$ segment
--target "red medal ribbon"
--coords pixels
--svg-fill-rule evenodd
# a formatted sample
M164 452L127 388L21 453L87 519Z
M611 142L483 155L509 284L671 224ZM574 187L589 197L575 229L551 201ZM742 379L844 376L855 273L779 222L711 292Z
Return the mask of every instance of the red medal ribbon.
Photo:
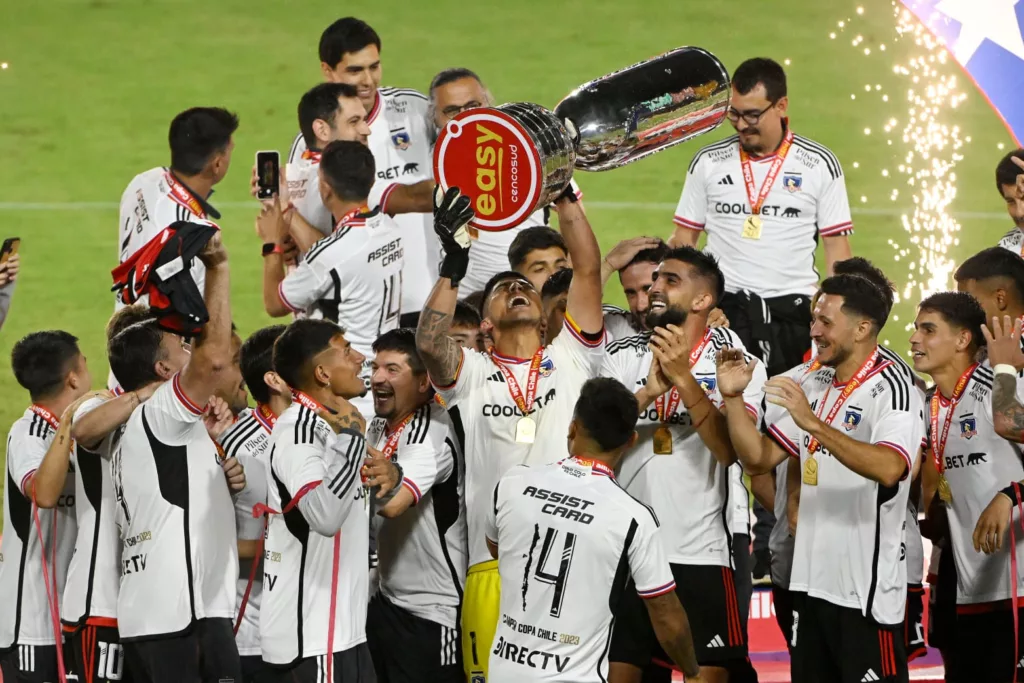
M316 412L323 410L330 411L317 401L304 392L297 390L292 390L293 399L295 400L305 407Z
M842 406L853 392L859 387L874 366L879 356L877 345L873 352L844 388L840 396L830 410L827 417L824 421L826 425L830 426ZM808 457L812 457L818 449L819 443L813 436L807 448ZM820 403L816 417L820 419L831 388L831 385Z
M344 226L353 227L357 227L363 223L353 224L349 222L358 215L361 214L369 213L371 209L366 205L362 205L344 214L335 224L335 231Z
M201 219L205 219L206 215L200 203L191 193L188 189L174 178L173 174L167 172L164 177L169 186L169 190L173 199L187 208Z
M506 365L495 357L492 350L491 358L503 375L513 400L524 416L530 413L535 399L539 382L539 372L545 347L540 347L535 353L531 361L527 382L525 397L516 379Z
M301 155L302 159L311 161L315 164L320 162L322 154L321 152L311 150L307 149Z
M788 129L776 153L775 158L772 162L764 182L758 193L756 189L749 154L740 146L740 157L742 170L746 191L753 215L758 215L781 169L793 141L793 133Z
M257 407L255 412L255 416L258 421L268 433L271 433L276 423L277 417L269 407L265 404L257 403Z
M667 394L656 397L655 402L656 411L659 421L664 423L668 423L670 416L674 415L681 399L677 388L673 387ZM693 367L700 358L711 337L711 332L709 328L702 339L691 350L689 358L690 367Z
M970 378L979 364L974 362L961 376L957 382L952 396L949 400L949 408L940 436L938 424L940 408L942 401L941 393L937 387L930 403L930 432L933 460L940 475L944 473L944 461L942 457L957 404L965 391Z
M35 404L30 406L30 410L43 419L56 431L59 427L59 421L51 412L39 405Z
M605 464L599 461L592 459L584 458L577 456L570 456L569 460L581 467L586 467L591 469L598 474L605 475L614 479L614 471Z
M389 460L397 449L400 437L406 426L415 414L415 411L404 418L391 434L388 436L382 451L382 452Z

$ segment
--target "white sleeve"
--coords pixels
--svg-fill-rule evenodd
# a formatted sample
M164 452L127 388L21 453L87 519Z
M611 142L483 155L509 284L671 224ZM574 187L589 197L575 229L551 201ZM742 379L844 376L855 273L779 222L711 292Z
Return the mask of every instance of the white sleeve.
M490 503L487 507L487 513L484 522L484 530L486 539L492 543L500 547L498 530L497 525L497 516L500 503L500 492L501 478L494 488Z
M307 151L307 146L301 132L299 132L294 139L291 145L289 155L287 159L287 164L294 164L300 159L305 151Z
M631 573L635 583L637 592L641 598L649 599L666 594L674 590L676 586L663 546L659 527L652 513L644 510L634 518L637 524L637 529L628 549L628 557Z
M748 412L754 419L756 424L761 422L763 409L764 386L767 380L767 376L764 363L758 359L753 372L753 376L747 387L743 392L744 403Z
M800 457L800 450L801 432L787 411L781 406L769 403L762 398L762 411L761 428L763 432L792 457Z
M30 434L28 428L22 429L19 422L17 429L12 429L8 439L8 445L6 455L7 466L10 480L16 484L19 491L28 499L29 495L25 490L25 484L30 475L34 474L43 460L49 445L48 440L40 435Z
M489 373L498 371L494 364L486 354L470 349L461 348L461 359L452 384L445 386L433 385L444 401L446 406L456 406L476 389L483 386Z
M160 441L169 445L184 445L189 441L193 426L201 420L205 409L194 402L185 394L180 384L180 373L174 375L172 379L159 387L150 398L141 407L152 432Z
M917 391L910 391L894 397L887 392L879 396L873 404L878 416L872 422L870 440L872 444L889 448L895 451L903 457L906 463L906 470L901 478L905 478L912 470L925 434L923 405Z
M285 487L312 530L324 536L332 536L340 530L354 505L354 487L359 480L358 471L366 455L366 445L362 435L350 430L342 430L333 446L325 450L319 442L297 444L292 440L282 440L276 444L272 458L273 472Z
M267 504L268 494L268 477L266 465L258 458L248 455L238 455L237 459L244 469L246 482L245 488L235 496L233 501L234 505L237 535L239 540L258 540L263 528L262 519L254 517L253 509L257 503Z
M97 396L82 403L77 409L73 417L73 421L77 421L93 410L107 402L109 399ZM95 448L88 451L99 454L102 456L107 456L111 455L110 442L122 427L117 427L105 436Z
M331 284L329 274L317 263L304 260L279 284L278 291L282 303L294 312L301 312L307 310L310 306L323 297ZM317 247L318 242L311 247L310 252Z
M606 335L602 323L602 329L594 335L583 332L567 312L563 322L564 328L550 345L548 349L555 350L560 355L565 354L577 368L581 370L589 377L599 376L606 350Z
M695 160L691 163L673 220L676 225L693 230L703 231L705 226L707 207L707 194L705 184L704 158Z
M454 461L450 447L442 438L439 444L426 433L426 438L418 438L416 429L407 429L408 433L405 437L405 442L399 450L397 459L403 470L402 486L409 490L413 496L415 504L432 489L433 485L446 481L453 471Z
M824 237L853 234L853 226L844 175L836 160L838 174L833 178L828 169L828 164L823 164L819 167L823 175L823 186L817 201L817 211L816 220L819 234Z
M600 375L604 377L608 377L617 380L632 392L635 391L635 385L637 378L636 355L631 348L624 348L611 350L603 356Z

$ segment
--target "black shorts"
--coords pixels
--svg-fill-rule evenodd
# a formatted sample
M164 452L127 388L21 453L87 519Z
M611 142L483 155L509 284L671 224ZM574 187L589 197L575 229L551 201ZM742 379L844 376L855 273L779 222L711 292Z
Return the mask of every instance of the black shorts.
M727 293L719 303L719 307L729 320L731 330L737 334L748 352L764 361L769 377L782 373L804 362L804 356L811 346L810 332L811 314L809 296L801 294L786 295L764 299L744 293Z
M443 683L464 683L465 677L462 659L461 636L459 631L419 617L396 605L379 592L368 605L366 629L367 639L379 683L417 683L424 681Z
M786 588L773 584L772 587L772 596L777 623L786 641L787 649L792 650L793 600L793 593Z
M861 683L866 680L884 683L908 683L908 669L902 625L884 626L861 614L860 610L843 607L800 593L793 593L794 607L792 647L792 683Z
M251 655L247 656L240 656L242 675L242 683L269 683L274 680L275 674L272 668L263 661L261 655Z
M676 592L686 612L692 633L696 656L700 666L728 667L747 658L747 645L738 609L732 568L712 565L682 565L672 564L671 568L676 584ZM649 671L650 663L660 664L667 677L672 673L665 665L671 666L671 661L659 644L650 621L644 601L630 584L617 612L609 657L610 661L630 664ZM644 681L657 679L645 674Z
M908 662L926 654L927 650L925 639L924 616L924 587L920 584L908 584L906 610L904 625L904 632L905 636L904 643Z
M303 659L294 664L283 667L270 665L271 676L268 680L274 683L373 683L377 682L371 657L367 645L363 643L347 650L333 653L332 672L333 681L327 681L327 655L322 655Z
M951 683L1000 683L1012 680L1014 672L1014 633L1013 614L1007 601L1006 608L989 611L957 614L952 648L954 652L946 672L946 682ZM1019 640L1017 657L1024 657L1024 640ZM1017 680L1024 680L1024 667L1017 666ZM1019 610L1019 619L1024 619L1024 610Z
M53 645L38 646L26 645L16 645L0 653L0 681L7 683L49 683L58 681L57 647ZM66 669L70 670L69 663L65 662ZM65 652L69 654L66 647Z
M113 681L128 683L135 680L132 674L133 669L126 661L124 649L121 644L117 628L113 626L97 626L88 624L71 628L65 626L65 651L69 653L70 662L66 662L68 671L76 675L79 683L107 683Z
M954 555L951 548L947 547L940 551L937 581L930 586L929 603L929 614L927 628L929 646L941 650L946 658L951 657L956 649L955 634L956 625L957 577ZM952 664L947 658L944 663Z
M242 680L242 672L231 620L226 618L198 619L186 633L179 635L127 641L124 646L128 660L142 668L142 675L152 683L177 683L181 681Z

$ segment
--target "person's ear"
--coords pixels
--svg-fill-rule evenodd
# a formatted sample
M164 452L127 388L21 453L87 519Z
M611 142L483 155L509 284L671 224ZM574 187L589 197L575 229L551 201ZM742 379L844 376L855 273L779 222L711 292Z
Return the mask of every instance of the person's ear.
M290 388L280 375L273 371L269 371L264 374L263 378L265 383L273 392L287 396L290 392Z

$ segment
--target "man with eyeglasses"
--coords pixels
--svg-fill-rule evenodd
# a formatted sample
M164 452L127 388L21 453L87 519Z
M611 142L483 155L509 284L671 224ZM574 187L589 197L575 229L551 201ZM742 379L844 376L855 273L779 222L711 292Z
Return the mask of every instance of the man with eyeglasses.
M734 72L728 118L738 134L698 150L688 169L685 185L674 217L675 230L669 244L697 246L701 233L706 233L706 249L717 257L725 277L726 293L719 305L747 349L764 361L769 378L802 363L810 347L811 300L820 280L815 265L815 249L821 237L829 275L834 263L851 257L849 238L853 228L842 167L833 153L823 146L793 132L789 126L786 76L781 66L771 59L755 58L742 63ZM754 503L759 525L755 527L755 578L766 576L769 563L767 539L771 513Z
M489 279L498 273L507 270L509 249L518 234L527 228L537 226L549 226L551 207L546 207L535 212L517 227L500 232L491 232L468 228L473 240L469 258L469 269L460 286L461 298L483 290ZM451 68L440 72L432 79L429 90L429 113L434 125L433 137L435 142L439 133L447 123L460 113L470 109L494 106L493 97L476 73L466 68ZM573 180L572 184L578 201L583 194Z

